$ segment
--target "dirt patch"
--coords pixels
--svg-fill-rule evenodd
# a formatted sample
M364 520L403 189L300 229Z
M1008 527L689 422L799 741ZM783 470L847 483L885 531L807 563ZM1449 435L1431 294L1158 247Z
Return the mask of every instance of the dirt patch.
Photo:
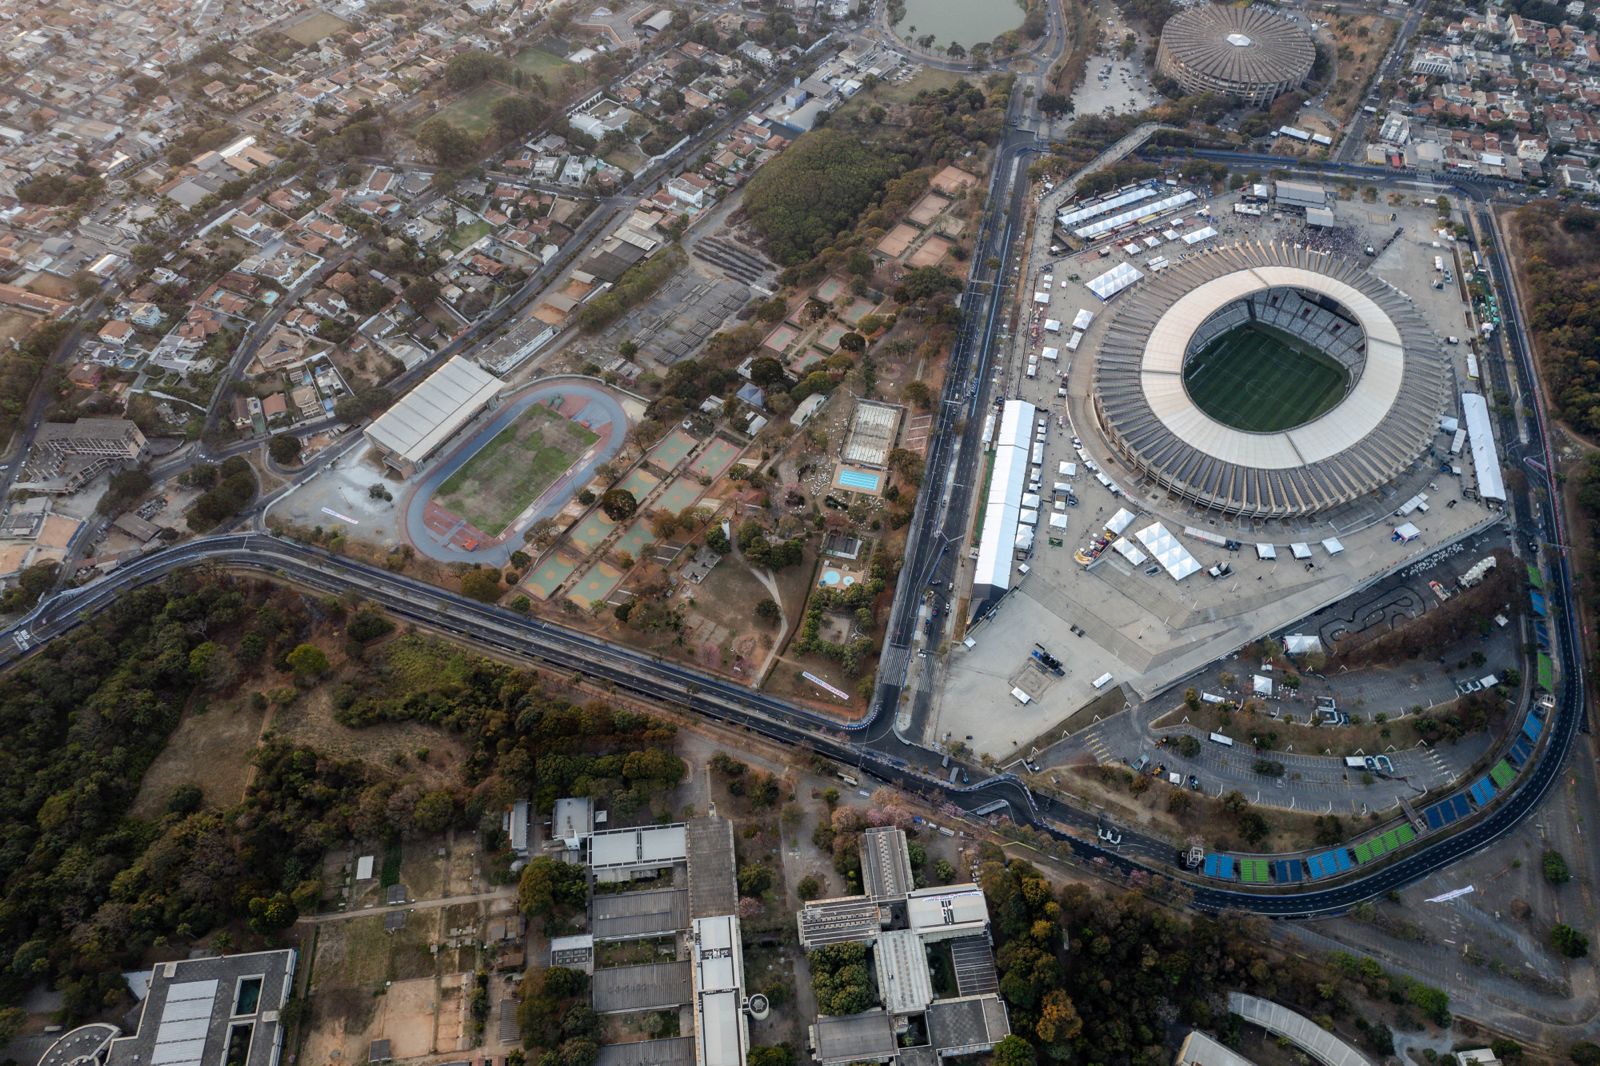
M354 730L335 721L331 685L325 685L302 695L290 706L277 712L272 724L275 733L329 756L362 761L385 770L404 769L408 777L424 789L449 787L459 780L458 769L466 754L465 743L432 726L415 723L383 723ZM418 758L425 749L427 759Z
M228 808L241 800L252 769L250 762L268 712L253 708L247 695L232 700L214 703L205 712L186 711L156 760L145 773L131 811L134 817L150 819L159 815L173 790L190 783L200 785L207 805Z
M1326 109L1346 123L1354 114L1379 62L1388 51L1398 27L1394 20L1372 15L1354 17L1337 16L1329 26L1337 55L1335 80L1326 98Z

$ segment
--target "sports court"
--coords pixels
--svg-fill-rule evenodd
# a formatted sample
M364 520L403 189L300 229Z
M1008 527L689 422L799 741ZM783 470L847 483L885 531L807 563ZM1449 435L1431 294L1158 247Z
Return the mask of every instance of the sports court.
M586 554L593 553L616 526L615 522L598 509L594 509L572 528L568 535L570 541Z
M862 319L876 310L877 305L870 300L863 298L857 298L849 306L840 316L842 320L852 327L858 326Z
M785 322L772 331L765 339L763 343L764 347L781 354L787 351L800 336L800 331L795 327Z
M817 346L830 353L834 353L838 350L842 337L849 331L845 326L833 324L823 331L814 341Z
M578 561L560 552L553 554L527 575L523 583L527 590L541 600L548 600L558 587L576 571Z
M1305 424L1335 406L1344 396L1348 375L1337 362L1287 334L1258 323L1248 323L1217 338L1187 361L1184 368L1185 385L1196 405L1225 425L1249 432L1274 432Z
M683 478L679 478L672 481L650 506L652 511L664 510L676 514L693 505L699 498L702 490L700 486Z
M660 478L642 467L636 467L623 478L618 487L632 494L636 500L642 501L655 486L659 484Z
M719 477L729 468L740 453L740 447L719 438L711 441L705 449L691 464L689 468L690 473L698 477L713 479Z
M572 588L567 597L583 609L590 609L596 604L604 602L622 581L623 572L602 560L584 574Z
M841 278L835 275L827 278L819 284L814 292L816 299L830 304L848 290L846 282Z
M647 456L647 460L663 470L672 471L692 452L697 442L695 437L681 428L675 429L650 450Z
M645 549L656 539L650 528L648 520L640 518L614 543L614 552L626 553L635 560L641 559Z

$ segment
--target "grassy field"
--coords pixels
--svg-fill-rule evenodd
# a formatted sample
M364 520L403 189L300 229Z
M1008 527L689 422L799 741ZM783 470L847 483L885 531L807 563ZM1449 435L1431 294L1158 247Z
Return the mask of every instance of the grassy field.
M487 444L444 482L435 497L439 504L459 515L483 532L496 536L525 508L569 468L599 436L588 429L566 419L542 405L534 405Z
M1281 332L1258 324L1250 324L1223 335L1192 358L1185 366L1185 385L1198 407L1225 424L1248 432L1271 432L1301 425L1332 408L1342 398L1347 374L1335 361Z
M455 228L448 239L448 243L451 248L458 252L466 248L491 231L493 227L487 221L479 220Z
M515 94L515 88L496 82L486 82L455 100L434 114L474 136L481 136L492 127L491 109L498 100Z
M512 62L514 66L529 76L540 75L547 79L553 89L557 86L558 81L565 71L577 65L538 47L532 47L519 52Z
M317 11L284 31L284 35L304 46L311 46L326 37L340 32L350 26L346 21L326 12Z

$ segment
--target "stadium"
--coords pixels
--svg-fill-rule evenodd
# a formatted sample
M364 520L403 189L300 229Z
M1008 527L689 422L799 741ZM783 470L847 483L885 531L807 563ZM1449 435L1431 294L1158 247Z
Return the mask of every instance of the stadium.
M1354 262L1297 246L1245 243L1209 252L1154 275L1111 321L1096 359L1094 407L1099 426L1121 459L1137 474L1191 504L1242 520L1306 518L1377 494L1415 465L1435 437L1453 385L1439 339L1408 298Z
M1299 87L1312 72L1316 49L1308 33L1270 9L1256 6L1245 8L1209 4L1179 12L1165 23L1158 45L1157 72L1178 82L1186 94L1220 93L1250 104L1265 106L1280 94Z

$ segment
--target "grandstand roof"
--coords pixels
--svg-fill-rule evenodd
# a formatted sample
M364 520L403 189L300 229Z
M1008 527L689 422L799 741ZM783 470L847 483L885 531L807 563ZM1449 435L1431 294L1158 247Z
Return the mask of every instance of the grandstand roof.
M503 382L472 361L455 355L392 406L368 427L366 434L375 444L407 462L420 463L478 414L500 389Z

